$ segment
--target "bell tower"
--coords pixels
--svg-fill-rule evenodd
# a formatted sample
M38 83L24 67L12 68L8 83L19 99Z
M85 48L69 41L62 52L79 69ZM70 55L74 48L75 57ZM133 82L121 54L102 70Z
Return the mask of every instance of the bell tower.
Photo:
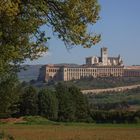
M107 65L108 63L108 49L104 47L102 48L101 49L101 60L103 65Z

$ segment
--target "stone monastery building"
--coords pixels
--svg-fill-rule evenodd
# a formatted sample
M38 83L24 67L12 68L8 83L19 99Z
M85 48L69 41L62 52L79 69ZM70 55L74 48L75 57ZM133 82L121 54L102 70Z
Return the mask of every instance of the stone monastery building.
M67 64L61 65L63 64L58 64L50 65L50 64L42 66L41 70L40 68L40 73L38 79L39 81L43 81L47 82L51 80L58 81L66 81L73 80L90 77L96 78L97 77L111 77L109 76L116 77L122 77L124 73L124 68L122 59L120 56L120 55L117 57L108 57L108 49L106 48L101 48L101 56L99 57L94 56L86 58L86 64L81 65L71 64Z

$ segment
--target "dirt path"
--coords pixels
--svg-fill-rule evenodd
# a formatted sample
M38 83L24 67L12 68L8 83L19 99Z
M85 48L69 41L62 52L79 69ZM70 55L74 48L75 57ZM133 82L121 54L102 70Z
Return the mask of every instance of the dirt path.
M96 89L86 90L82 90L82 93L85 94L91 93L94 94L98 94L104 92L115 91L115 92L128 90L138 88L136 87L140 87L140 84L136 85L134 85L119 87L112 88L100 89Z

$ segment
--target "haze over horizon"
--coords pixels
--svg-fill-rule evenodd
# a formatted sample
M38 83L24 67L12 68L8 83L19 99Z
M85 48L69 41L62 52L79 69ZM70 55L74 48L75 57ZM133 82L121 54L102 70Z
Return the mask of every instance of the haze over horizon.
M140 60L140 27L140 16L138 15L140 12L140 1L138 0L106 0L108 1L103 0L99 0L101 7L100 15L101 19L94 25L89 27L89 30L95 32L93 33L101 34L102 37L101 42L90 48L83 48L82 46L78 46L69 50L67 50L63 42L60 40L55 36L51 37L51 39L48 43L49 47L49 51L42 57L36 60L32 61L26 61L26 64L45 64L52 63L50 64L63 63L72 63L81 64L85 63L85 57L90 56L100 56L100 48L102 47L106 47L108 48L109 56L117 56L120 54L124 61L125 66L126 65L138 65L140 64L139 60ZM46 29L51 36L52 36L52 34L51 30ZM45 28L47 27L42 27Z

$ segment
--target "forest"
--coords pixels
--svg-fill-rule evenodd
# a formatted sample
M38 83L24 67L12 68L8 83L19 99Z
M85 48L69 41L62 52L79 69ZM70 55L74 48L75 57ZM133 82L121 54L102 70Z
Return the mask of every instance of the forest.
M0 87L8 87L6 88L1 88L0 93L4 93L0 95L0 106L1 104L0 113L0 118L16 117L29 116L41 116L53 121L64 122L81 122L112 123L140 123L140 107L139 109L140 101L140 88L124 91L124 93L102 93L98 95L83 95L80 89L74 85L69 85L62 82L55 85L55 88L49 89L47 87L39 88L34 86L30 84L21 83L17 82L15 86L16 80L12 86L14 78L14 76L12 81L8 81L8 85L6 82ZM10 91L9 88L13 88ZM7 86L10 85L12 87ZM5 92L8 94L4 94Z

